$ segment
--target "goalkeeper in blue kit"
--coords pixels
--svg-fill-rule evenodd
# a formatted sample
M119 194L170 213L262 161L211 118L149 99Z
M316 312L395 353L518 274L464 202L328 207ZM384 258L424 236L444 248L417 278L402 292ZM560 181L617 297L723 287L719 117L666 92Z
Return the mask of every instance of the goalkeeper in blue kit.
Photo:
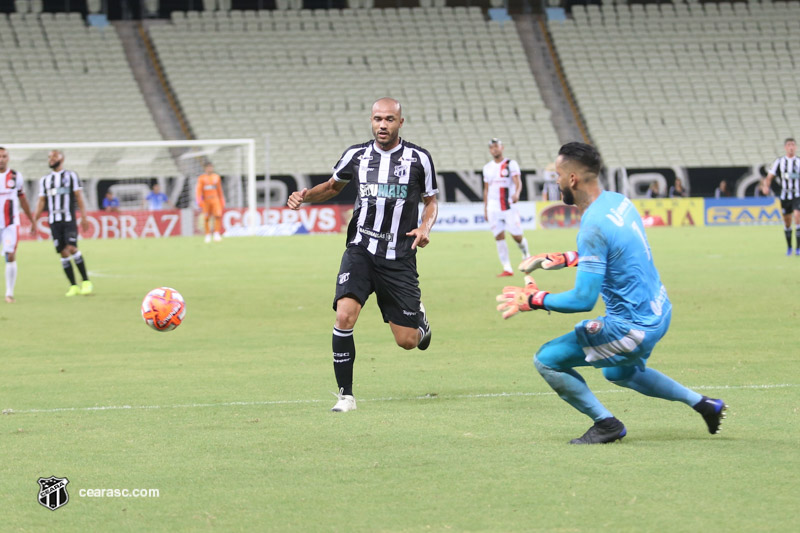
M577 252L537 255L523 261L519 268L528 273L536 269L551 270L577 266L575 288L562 293L551 294L538 288L532 277L526 276L526 287L506 287L498 298L498 309L506 319L520 312L539 309L564 313L586 312L592 310L600 294L606 305L606 316L579 322L572 331L543 345L533 358L536 369L561 398L595 422L584 435L572 440L571 444L594 444L611 442L624 438L627 429L593 394L574 367L589 366L601 368L605 378L617 385L632 389L648 396L683 402L702 415L711 434L718 433L727 407L722 400L705 397L646 365L653 348L666 333L670 323L672 306L655 266L640 216L631 202L621 194L602 190L598 177L601 166L600 154L591 146L581 143L568 143L561 147L555 164L564 203L577 206L582 216L577 242Z

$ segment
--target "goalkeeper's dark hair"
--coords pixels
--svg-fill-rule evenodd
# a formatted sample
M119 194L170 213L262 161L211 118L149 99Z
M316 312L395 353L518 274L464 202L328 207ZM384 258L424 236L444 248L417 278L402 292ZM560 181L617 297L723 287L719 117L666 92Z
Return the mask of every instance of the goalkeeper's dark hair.
M592 174L599 175L602 165L602 161L599 152L591 145L579 142L570 142L561 147L558 154L568 160L574 161L582 165Z

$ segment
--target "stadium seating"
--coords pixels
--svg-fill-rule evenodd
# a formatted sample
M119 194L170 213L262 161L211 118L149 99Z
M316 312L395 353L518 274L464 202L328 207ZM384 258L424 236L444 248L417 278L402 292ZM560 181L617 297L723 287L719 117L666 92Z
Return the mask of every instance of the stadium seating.
M798 2L633 4L573 6L571 20L548 23L566 75L592 137L609 166L649 167L656 166L718 166L747 165L772 160L779 153L785 137L797 134L800 117L800 77L797 73L800 6Z
M438 170L480 169L488 159L487 141L498 136L506 143L508 156L519 159L523 168L541 168L552 160L559 144L513 23L501 27L485 20L479 8L431 8L202 12L173 13L171 23L149 25L149 30L167 76L197 138L254 137L260 139L269 136L271 173L328 172L346 145L370 139L369 110L377 96L394 96L403 103L406 120L402 136L431 150ZM259 163L264 158L259 142Z
M3 125L1 142L25 143L130 140L157 140L161 138L124 55L121 43L112 26L102 30L86 26L78 13L53 13L30 14L12 13L9 17L0 14L0 42L3 52L0 62L0 96L4 101L0 108L0 119ZM110 178L131 172L114 164L113 154L82 149L67 154L70 167L78 169L84 163L99 157L108 161L93 165L93 171ZM46 150L29 154L21 161L22 154L12 154L13 166L30 178L46 174ZM151 174L167 171L161 167L152 169L138 169ZM162 163L169 163L169 158L162 158ZM169 171L175 173L174 164Z

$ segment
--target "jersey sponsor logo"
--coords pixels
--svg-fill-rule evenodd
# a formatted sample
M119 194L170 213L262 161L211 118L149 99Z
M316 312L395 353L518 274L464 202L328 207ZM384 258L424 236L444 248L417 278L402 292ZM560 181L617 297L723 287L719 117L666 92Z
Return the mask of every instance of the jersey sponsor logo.
M610 209L611 213L607 214L606 217L610 219L613 223L619 227L622 227L624 224L624 218L628 211L632 208L632 204L629 199L625 198L620 204L620 205L615 208Z
M406 185L386 184L368 183L359 185L360 197L379 197L393 199L399 198L403 199L407 198L408 190L408 186Z
M338 276L338 285L342 285L348 281L350 277L350 272L345 272L347 273L343 273Z
M363 227L358 227L358 231L363 234L375 239L382 240L389 242L394 240L394 234L390 232L379 232Z
M417 314L417 312L415 311L411 311L403 310L402 313L406 316L416 316Z
M418 159L414 157L402 157L401 160L405 162L411 162L411 163L419 161L418 160Z
M370 155L366 155L362 154L357 157L357 159L362 160L370 161L374 158Z

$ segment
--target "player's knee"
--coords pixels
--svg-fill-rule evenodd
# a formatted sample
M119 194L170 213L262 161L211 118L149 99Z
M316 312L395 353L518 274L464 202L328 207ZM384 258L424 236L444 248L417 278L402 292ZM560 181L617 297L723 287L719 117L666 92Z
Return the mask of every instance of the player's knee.
M558 351L552 345L552 341L541 346L534 357L534 365L541 374L543 371L542 367L545 367L549 369L560 370L559 366Z
M636 371L635 367L630 366L628 367L608 367L602 369L603 376L610 382L623 386L633 375Z
M346 330L354 328L357 318L357 314L349 312L345 310L337 310L336 315L336 327L340 329L344 329Z

